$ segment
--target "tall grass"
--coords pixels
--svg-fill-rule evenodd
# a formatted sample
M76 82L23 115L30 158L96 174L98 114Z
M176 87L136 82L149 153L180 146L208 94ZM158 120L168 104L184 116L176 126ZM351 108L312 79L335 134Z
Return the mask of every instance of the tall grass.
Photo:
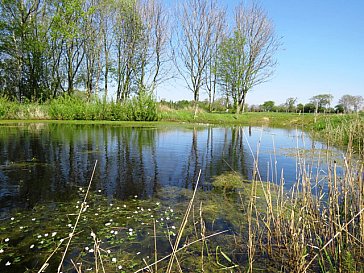
M159 116L156 103L151 95L146 92L142 92L137 96L122 103L110 102L106 102L105 100L95 99L87 101L81 98L66 96L61 97L50 102L49 114L52 119L61 120L101 120L124 121L155 121L159 119Z
M261 181L258 170L257 179L252 182L256 187L260 187L264 193L265 209L256 206L255 191L252 190L252 195L248 207L248 219L250 219L248 227L248 246L247 250L250 266L248 271L253 272L254 257L260 257L273 271L286 272L364 272L364 189L363 185L364 173L364 164L362 160L354 155L352 149L348 149L347 153L343 156L343 161L340 167L336 161L330 158L330 152L317 156L325 158L326 164L322 165L319 160L310 159L301 151L297 149L297 181L288 193L284 191L284 179L275 182L277 186ZM326 173L324 177L320 173ZM350 133L349 139L353 138Z
M52 100L50 102L41 104L32 102L19 103L10 100L4 97L0 97L0 119L17 120L33 119L38 120L46 119L63 120L100 120L123 121L155 121L160 119L160 115L157 108L157 104L152 95L145 91L141 91L138 95L121 103L110 102L96 98L89 100L81 97L65 95Z
M12 101L5 97L0 96L0 119L36 119L40 120L45 119L49 119L48 110L47 105L41 105L37 103L26 102L22 104Z

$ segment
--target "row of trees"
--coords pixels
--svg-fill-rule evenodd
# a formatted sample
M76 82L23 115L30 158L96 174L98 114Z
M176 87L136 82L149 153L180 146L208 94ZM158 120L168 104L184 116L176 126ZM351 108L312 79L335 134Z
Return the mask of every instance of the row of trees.
M99 93L107 97L111 84L116 91L116 100L122 101L134 94L143 91L153 92L160 82L175 76L178 72L192 92L195 104L199 101L201 92L207 92L210 106L212 105L218 92L233 101L236 112L244 111L246 97L251 88L269 79L273 72L276 62L273 56L280 44L274 32L273 24L262 9L256 3L248 7L241 4L236 8L234 24L229 26L226 19L226 11L218 5L217 0L194 0L182 1L176 12L172 14L161 4L160 0L0 0L0 93L8 96L21 102L24 98L31 100L46 100L65 93L72 95L76 90L83 90L89 96Z
M161 4L156 1L109 0L0 0L0 92L20 101L24 98L37 100L55 97L63 93L73 94L77 90L84 90L88 96L104 91L104 96L108 95L110 82L116 87L117 100L122 100L128 97L132 93L146 88L152 90L160 79L163 72L162 68L168 41L167 17Z
M330 94L321 94L314 96L310 99L309 103L305 104L300 103L296 104L298 98L288 98L284 104L279 105L275 105L275 101L265 101L262 105L256 106L252 106L250 110L255 111L266 111L273 112L271 111L286 112L318 113L320 112L333 113L351 113L360 111L364 105L364 98L361 96L344 95L339 99L338 104L333 107L331 104L334 97Z

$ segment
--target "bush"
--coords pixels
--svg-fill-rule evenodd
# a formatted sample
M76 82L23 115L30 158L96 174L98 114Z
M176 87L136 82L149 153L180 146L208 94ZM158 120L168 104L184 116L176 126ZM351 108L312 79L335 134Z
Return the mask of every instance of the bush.
M157 109L157 105L151 94L145 91L141 91L138 96L121 103L113 102L106 102L106 100L101 100L97 98L87 101L83 98L66 95L51 101L49 108L49 114L52 119L63 120L102 120L125 121L155 121L159 119Z
M138 96L134 97L129 104L127 101L128 107L127 105L128 112L131 116L131 120L140 121L155 121L159 119L157 111L157 105L154 99L150 93L144 90L139 92Z

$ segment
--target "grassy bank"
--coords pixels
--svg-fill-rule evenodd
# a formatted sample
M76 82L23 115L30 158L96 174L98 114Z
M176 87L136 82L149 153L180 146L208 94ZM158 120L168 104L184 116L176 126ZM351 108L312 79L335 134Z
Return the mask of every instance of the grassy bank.
M297 127L303 130L315 132L317 137L321 138L331 144L341 146L347 146L356 150L359 154L363 155L364 123L364 114L339 115L333 114L321 114L317 115L311 114L265 112L250 112L238 115L233 113L211 113L201 109L195 113L193 109L176 110L169 108L164 105L159 105L148 94L141 94L139 97L131 99L123 103L106 102L98 100L88 101L82 98L72 97L62 97L45 104L29 103L20 104L15 102L12 102L4 98L0 98L0 120L11 120L64 120L68 122L83 121L89 121L95 123L101 123L131 121L151 121L170 122L188 124L207 124L223 126L230 126L234 125L245 126L265 126L287 128Z

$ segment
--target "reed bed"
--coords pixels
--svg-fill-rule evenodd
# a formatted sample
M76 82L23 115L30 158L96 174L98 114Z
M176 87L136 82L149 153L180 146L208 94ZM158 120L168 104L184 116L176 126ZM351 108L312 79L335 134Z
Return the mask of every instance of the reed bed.
M258 169L254 170L257 174L252 182L252 192L248 207L248 233L247 253L250 273L261 267L260 261L264 260L266 270L273 272L364 272L364 189L363 185L364 169L364 164L361 156L363 151L357 151L358 145L354 150L351 133L360 125L350 123L348 148L342 159L342 164L331 158L331 153L316 151L316 156L320 160L309 158L297 148L297 181L288 193L284 188L284 170L281 171L280 181L267 181L272 183L263 182L260 178ZM265 207L257 207L255 191L260 187L264 193Z

